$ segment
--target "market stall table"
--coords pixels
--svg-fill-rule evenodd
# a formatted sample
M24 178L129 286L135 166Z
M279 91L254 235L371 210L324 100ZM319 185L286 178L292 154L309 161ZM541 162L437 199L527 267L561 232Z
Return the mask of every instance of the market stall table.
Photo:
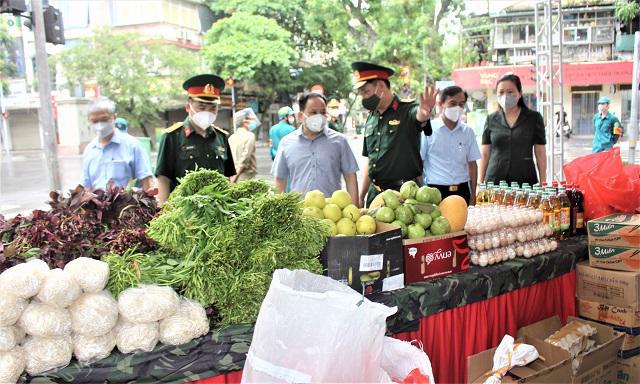
M473 266L466 272L411 285L396 291L372 295L369 299L391 306L398 306L398 312L387 320L388 333L399 339L420 341L431 360L436 381L440 383L464 382L466 375L466 357L497 345L506 332L515 336L517 329L556 314L563 320L576 314L575 293L575 263L587 257L586 237L577 237L562 243L556 251L528 259L520 258L483 268ZM158 346L153 352L127 355L114 351L111 356L86 367L74 362L65 368L42 376L25 378L28 383L121 383L134 381L138 383L170 383L183 382L214 383L239 382L245 359L252 338L253 324L240 324L215 329L205 336L179 347Z

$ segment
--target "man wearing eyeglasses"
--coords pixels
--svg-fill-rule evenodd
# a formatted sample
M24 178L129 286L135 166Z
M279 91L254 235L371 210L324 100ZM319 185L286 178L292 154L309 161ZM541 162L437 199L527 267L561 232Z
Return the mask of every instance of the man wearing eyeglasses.
M457 86L450 86L440 91L440 100L437 104L442 112L440 117L432 120L432 136L422 136L421 155L424 165L425 180L428 185L439 189L443 198L452 195L460 195L470 204L475 204L475 189L477 181L478 169L476 161L481 158L478 144L473 130L460 120L464 113L467 99L467 93Z
M225 84L223 79L215 75L203 74L191 78L184 82L183 87L188 93L187 101L185 106L188 116L183 122L179 122L168 128L162 136L159 146L156 173L159 188L158 198L160 203L164 203L172 190L176 187L179 178L183 177L186 172L204 168L217 171L228 177L234 176L236 172L228 139L228 133L213 124L216 119L220 100L220 94Z

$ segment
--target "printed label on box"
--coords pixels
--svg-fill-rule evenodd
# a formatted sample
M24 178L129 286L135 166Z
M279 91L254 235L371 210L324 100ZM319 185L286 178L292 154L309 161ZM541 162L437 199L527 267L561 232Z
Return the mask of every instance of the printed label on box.
M384 258L384 254L377 254L375 255L361 255L360 262L359 271L362 272L378 271L383 269L384 261L383 263Z

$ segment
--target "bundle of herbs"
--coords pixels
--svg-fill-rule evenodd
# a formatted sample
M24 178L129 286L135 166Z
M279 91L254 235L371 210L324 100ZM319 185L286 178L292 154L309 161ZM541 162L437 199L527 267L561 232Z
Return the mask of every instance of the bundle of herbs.
M148 234L160 246L158 250L146 255L132 251L120 255L115 253L104 258L110 265L109 289L116 295L123 290L141 283L148 283L171 286L187 297L215 310L222 324L255 322L262 301L268 289L274 270L279 268L304 269L320 273L322 268L317 256L325 245L328 235L325 225L318 219L302 215L299 193L275 194L266 182L258 180L244 181L237 184L229 184L207 170L199 170L185 176L181 182L191 186L176 189L162 213L150 222ZM186 191L198 191L190 195ZM210 180L213 184L202 185Z

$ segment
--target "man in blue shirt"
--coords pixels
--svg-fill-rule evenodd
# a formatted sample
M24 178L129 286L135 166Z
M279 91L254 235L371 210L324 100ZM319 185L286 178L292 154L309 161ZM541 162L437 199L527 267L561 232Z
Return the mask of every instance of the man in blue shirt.
M292 108L288 107L283 107L278 110L279 123L271 127L269 131L270 141L270 152L272 160L274 160L278 150L279 145L283 137L296 130L295 129L295 121L294 112Z
M341 189L341 176L344 178L348 192L351 196L353 204L358 205L358 190L356 173L358 169L357 162L345 136L328 128L327 119L327 102L324 96L316 93L312 93L301 96L299 102L301 112L299 116L302 123L302 128L286 136L281 142L271 171L275 178L276 189L280 192L284 192L288 181L291 180L291 190L304 194L313 190L321 190L327 197L337 190Z
M610 101L609 97L605 96L598 99L598 113L593 117L594 131L593 147L592 151L593 153L610 150L615 145L623 133L623 128L616 116L609 112L609 107Z
M422 136L421 155L424 166L425 179L427 184L440 190L443 198L452 195L459 195L465 198L468 204L475 204L475 192L478 170L476 162L481 156L476 138L473 130L460 120L467 100L467 94L459 86L450 86L441 91L438 104L443 112L441 117L432 121L432 136Z
M129 135L115 128L114 123L116 116L115 111L116 107L114 102L105 97L100 97L89 105L89 121L91 129L97 136L86 147L83 156L83 169L82 184L85 188L96 189L104 189L111 179L117 186L126 187L132 179L139 181L145 191L150 190L153 186L153 180L149 161L138 141Z

